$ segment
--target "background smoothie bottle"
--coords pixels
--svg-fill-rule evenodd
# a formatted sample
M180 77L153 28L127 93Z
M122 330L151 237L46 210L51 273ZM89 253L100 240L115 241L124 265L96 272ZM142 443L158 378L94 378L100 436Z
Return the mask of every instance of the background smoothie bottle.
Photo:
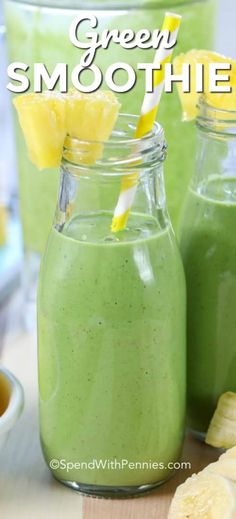
M188 305L187 310L188 374L188 422L190 427L201 436L205 434L215 409L219 396L226 391L236 391L236 323L235 319L236 297L236 176L236 113L209 107L201 100L199 116L197 120L198 134L198 143L196 169L189 188L183 213L180 231L180 241L186 276Z
M218 0L151 0L147 2L143 0L92 0L86 10L84 3L73 0L24 0L4 0L8 39L9 61L22 61L30 65L30 70L26 73L33 79L33 64L37 62L45 63L50 73L58 62L65 62L69 64L69 72L80 60L83 51L73 47L69 40L68 34L70 23L81 7L85 13L95 15L98 20L98 31L117 28L121 30L129 28L135 31L145 28L153 30L161 27L165 11L172 9L182 16L181 33L178 40L178 52L185 51L191 48L211 48L213 43L214 12ZM56 171L44 172L37 171L29 161L21 133L17 125L17 140L21 213L25 247L26 251L42 252L53 218L56 195L58 187L58 176ZM191 124L183 125L176 93L164 97L158 118L165 128L169 144L169 152L166 171L166 180L168 204L172 220L176 222L193 161L194 133ZM99 49L96 58L96 63L104 72L113 61L124 61L136 68L138 62L152 62L155 50L151 49L145 50L138 49L128 50L111 43L107 50ZM137 74L137 83L131 92L119 95L123 112L139 114L144 92L144 74L140 70ZM81 25L80 33L82 38L91 27L88 21Z
M96 495L129 495L153 488L170 477L172 473L169 463L178 460L181 450L184 428L185 406L185 284L182 264L166 209L162 167L165 151L163 132L160 126L156 125L151 137L137 140L137 147L127 141L134 133L138 119L130 116L120 116L111 140L105 144L103 160L90 168L72 165L64 157L57 214L42 263L38 297L38 332L41 441L45 458L55 477L69 486ZM126 230L111 235L112 216L120 188L121 175L133 171L130 156L136 164L139 158L139 184ZM52 458L72 463L72 470L66 471L60 463L56 468L49 464ZM122 460L142 463L134 470L128 465L118 468ZM102 460L104 467L94 465L92 471L85 467L94 460ZM73 154L72 141L68 138L66 144L66 156ZM101 196L107 190L112 196L105 198ZM74 462L83 463L80 467L73 466ZM118 464L111 469L110 462Z

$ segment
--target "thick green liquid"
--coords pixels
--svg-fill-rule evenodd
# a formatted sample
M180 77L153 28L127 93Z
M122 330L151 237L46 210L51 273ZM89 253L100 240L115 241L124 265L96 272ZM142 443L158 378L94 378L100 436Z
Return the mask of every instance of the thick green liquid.
M164 480L171 475L173 468L167 466L169 462L175 462L180 456L183 435L185 408L185 285L181 260L171 232L167 229L160 231L154 219L137 214L131 216L128 229L112 239L110 232L111 213L74 217L64 229L63 234L52 229L41 269L38 299L39 372L41 437L44 454L48 464L52 458L63 459L67 462L89 462L93 460L118 460L126 459L130 462L162 462L165 468L115 469L71 470L67 472L60 468L53 471L56 478L90 484L130 486L152 483Z
M50 72L59 61L69 63L69 72L80 60L82 51L73 47L69 40L68 33L71 21L78 12L72 9L37 8L11 0L5 0L6 19L8 35L9 60L24 62L30 65L39 62L45 63ZM189 1L168 1L163 9L157 0L153 7L146 8L137 0L137 7L128 8L129 2L120 3L117 9L106 8L107 2L101 10L102 0L97 11L95 7L91 12L97 16L99 30L117 28L121 30L129 28L135 31L146 28L152 31L161 27L166 8L180 14L182 19L176 54L194 48L211 49L213 44L214 13L217 0ZM17 133L18 162L20 178L19 183L22 221L26 249L42 252L50 229L54 213L58 184L58 172L53 170L40 172L29 162L22 133L17 124ZM193 166L194 156L194 131L192 123L181 123L181 109L176 89L174 94L163 94L158 120L164 127L169 147L165 179L169 210L174 226L177 221L182 202ZM125 61L137 69L137 63L153 61L155 51L151 49L146 50L142 49L126 50L115 44L110 44L108 49L98 50L95 63L104 71L114 62ZM132 91L119 96L124 113L139 114L145 90L144 74L139 70L136 84ZM87 22L81 26L80 35L91 29ZM33 70L26 72L33 79Z
M190 426L195 430L202 432L206 431L215 409L219 396L226 391L236 391L236 322L235 318L236 294L236 178L221 180L217 177L204 187L204 196L189 189L183 216L181 230L181 250L184 263L187 282L188 317L187 321L188 327L188 414Z

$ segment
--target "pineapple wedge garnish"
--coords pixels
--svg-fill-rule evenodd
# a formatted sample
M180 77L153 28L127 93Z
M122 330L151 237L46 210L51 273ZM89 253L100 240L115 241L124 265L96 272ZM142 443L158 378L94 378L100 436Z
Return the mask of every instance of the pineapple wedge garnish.
M40 94L36 94L30 93L21 95L14 98L13 102L18 114L19 122L23 132L26 143L29 156L31 161L38 169L42 169L56 167L60 164L66 132L66 104L64 96L56 93L46 92Z
M209 105L219 109L230 110L236 110L236 61L214 52L206 50L197 50L193 49L184 54L183 52L174 59L173 64L175 74L182 74L182 65L185 63L191 65L191 87L189 93L182 93L182 85L178 82L177 87L182 106L183 116L183 120L188 121L195 119L197 115L197 106L201 93L196 93L196 78L195 65L199 63L204 65L205 76L204 87L204 94ZM220 75L230 75L230 81L226 82L222 81L221 86L232 86L232 93L211 93L209 90L209 63L231 63L231 71L222 70L217 73Z
M64 95L57 92L44 92L40 94L29 93L15 97L13 101L18 114L19 120L25 139L30 159L38 169L58 167L61 161L66 135L81 141L88 141L92 145L81 144L81 153L76 153L68 158L80 161L84 159L86 163L92 163L101 157L103 147L101 143L107 141L111 133L117 118L120 106L114 94L109 91L100 91L89 94L83 94L73 90Z

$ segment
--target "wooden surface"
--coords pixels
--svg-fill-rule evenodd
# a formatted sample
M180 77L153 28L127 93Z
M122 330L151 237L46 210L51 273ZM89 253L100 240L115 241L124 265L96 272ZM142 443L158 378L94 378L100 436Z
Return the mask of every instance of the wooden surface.
M38 432L37 401L37 374L36 351L36 336L14 330L13 323L17 322L18 314L11 311L10 323L6 309L0 320L0 327L5 329L5 338L0 341L1 353L1 362L17 376L23 385L25 393L25 406L23 414L9 437L6 447L0 454L0 519L60 519L64 518L79 519L166 519L171 498L177 485L188 477L190 473L198 471L218 456L216 451L191 439L186 439L183 456L183 460L192 463L192 470L181 469L170 482L162 486L152 494L138 498L123 500L108 500L83 497L53 480L46 466L41 453Z

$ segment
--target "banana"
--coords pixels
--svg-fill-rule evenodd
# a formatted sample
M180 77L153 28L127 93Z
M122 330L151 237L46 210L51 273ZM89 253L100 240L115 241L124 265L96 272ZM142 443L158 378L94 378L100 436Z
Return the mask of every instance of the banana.
M204 470L198 474L193 475L177 488L168 513L168 519L236 519L236 483L225 478L218 474L210 472Z
M219 460L228 459L232 459L236 461L236 446L227 450L220 456Z
M215 447L228 449L236 445L236 393L230 392L226 392L220 396L218 402L217 407L209 426L205 440L207 444Z
M177 488L170 507L168 515L168 519L236 519L236 393L230 392L225 392L219 399L216 410L211 421L206 438L206 443L216 447L229 449L220 456L217 462L209 464L203 471L193 475Z
M235 482L236 484L236 459L233 459L220 457L218 461L214 463L209 464L203 471L204 472L209 472L221 475L222 476Z

